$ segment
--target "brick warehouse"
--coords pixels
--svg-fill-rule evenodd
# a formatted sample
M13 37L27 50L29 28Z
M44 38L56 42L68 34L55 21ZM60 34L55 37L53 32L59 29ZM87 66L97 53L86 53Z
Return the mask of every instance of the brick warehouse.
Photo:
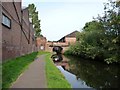
M1 29L0 32L2 31L2 37L2 41L0 42L2 46L2 52L0 53L2 60L5 60L13 58L26 54L36 51L40 50L37 48L36 41L34 35L34 29L30 18L29 17L29 13L28 8L22 8L22 2L0 2L0 6L2 11L2 18L1 22L0 27L2 27L2 30Z

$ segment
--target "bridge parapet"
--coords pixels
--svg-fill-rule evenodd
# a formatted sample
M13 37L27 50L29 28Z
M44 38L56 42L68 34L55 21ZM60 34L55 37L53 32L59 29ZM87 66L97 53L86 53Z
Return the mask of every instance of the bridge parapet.
M63 48L62 52L63 54L65 50L66 51L69 47L69 44L68 43L60 42L47 42L46 45L46 51L52 52L53 48L53 46L61 46Z
M64 47L69 46L68 43L62 42L55 42L54 41L53 46L59 46Z

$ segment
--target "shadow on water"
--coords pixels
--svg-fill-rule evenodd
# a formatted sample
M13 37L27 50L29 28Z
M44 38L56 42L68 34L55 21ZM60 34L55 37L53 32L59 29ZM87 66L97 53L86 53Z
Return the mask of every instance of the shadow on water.
M96 61L86 60L79 58L68 56L67 57L63 56L62 56L63 58L64 59L58 62L55 62L56 65L64 75L66 79L67 79L74 89L75 88L92 88L96 89L107 88L120 88L119 82L120 78L120 73L117 71L120 71L120 69L118 65L108 65L104 63L98 62Z

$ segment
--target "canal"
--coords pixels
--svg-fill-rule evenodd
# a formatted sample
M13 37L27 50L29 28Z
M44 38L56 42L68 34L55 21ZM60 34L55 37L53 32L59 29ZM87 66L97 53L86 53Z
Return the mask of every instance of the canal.
M57 67L63 74L70 84L71 84L72 88L91 88L95 90L99 88L120 88L119 82L120 78L120 75L118 71L120 71L120 69L118 65L108 65L104 63L96 61L90 60L86 60L79 58L71 56L67 56L67 57L62 55L62 59L58 61L54 61L54 62Z

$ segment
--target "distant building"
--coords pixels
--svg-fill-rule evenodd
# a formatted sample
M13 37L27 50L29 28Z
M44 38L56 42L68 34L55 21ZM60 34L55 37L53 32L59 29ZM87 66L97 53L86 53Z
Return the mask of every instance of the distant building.
M52 52L54 46L61 46L63 48L62 53L67 50L68 50L69 46L73 44L75 44L76 40L76 35L78 32L79 31L75 31L63 37L59 40L57 41L52 41L54 42L50 41L48 42L46 44L46 49L44 50Z
M46 51L52 52L52 47L50 46L53 46L53 42L49 41L47 41L46 44L45 52Z
M46 46L46 41L47 43L46 37L40 36L42 37L37 37L36 40L36 44L39 50L45 50Z
M78 33L78 31L75 31L63 37L59 40L57 41L59 42L63 42L69 44L67 45L74 44L76 41L76 33Z

